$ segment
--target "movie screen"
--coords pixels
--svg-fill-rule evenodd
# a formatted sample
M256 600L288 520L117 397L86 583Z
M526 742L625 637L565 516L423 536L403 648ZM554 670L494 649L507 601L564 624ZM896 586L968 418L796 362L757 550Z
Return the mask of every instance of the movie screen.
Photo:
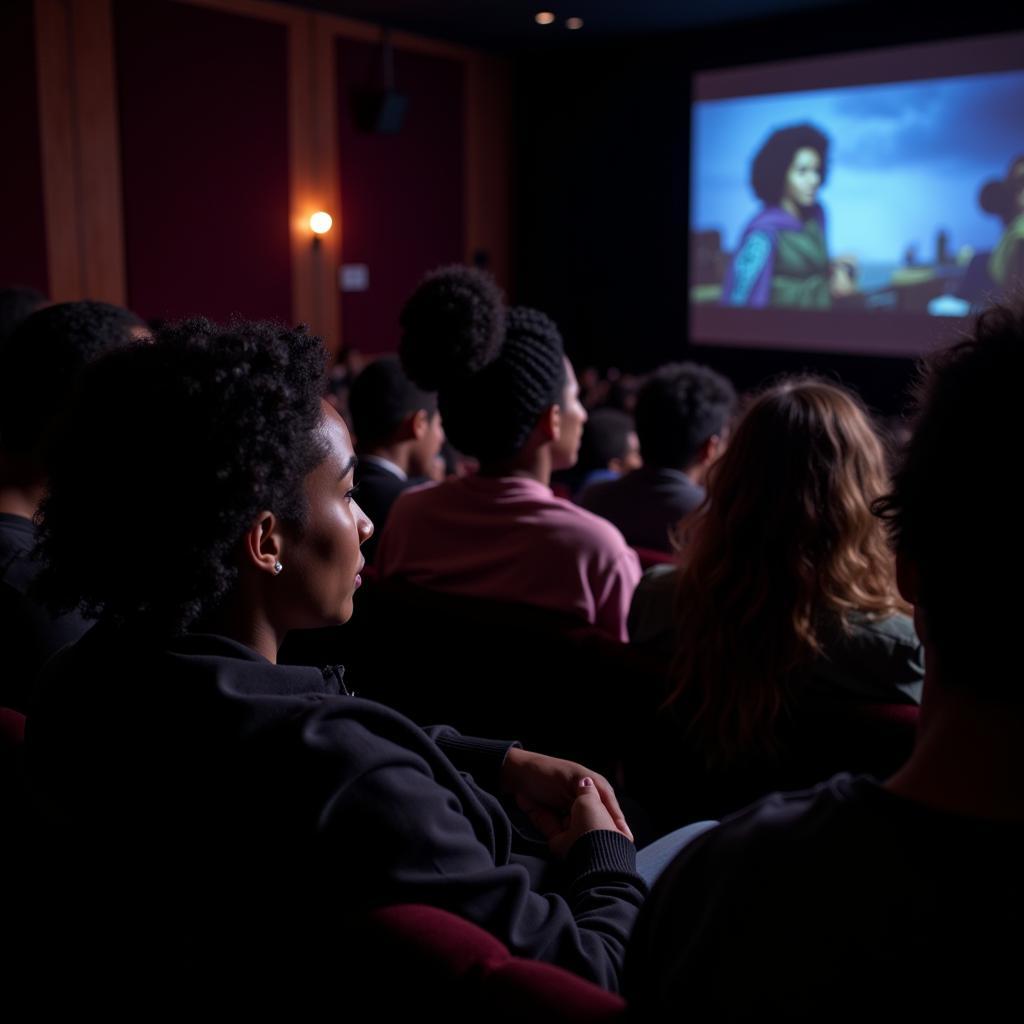
M1024 69L1002 65L1024 63L1024 36L960 44L935 46L697 76L691 126L690 233L690 318L693 341L910 354L926 349L939 335L934 317L963 318L1024 283ZM968 68L970 73L932 75L932 71ZM808 80L818 88L792 88Z

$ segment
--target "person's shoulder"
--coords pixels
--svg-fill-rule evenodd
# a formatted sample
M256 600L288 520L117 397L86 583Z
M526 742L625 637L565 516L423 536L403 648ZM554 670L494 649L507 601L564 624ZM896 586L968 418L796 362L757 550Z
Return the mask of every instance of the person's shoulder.
M725 818L719 826L707 834L707 845L715 850L716 858L731 850L737 853L763 852L782 849L784 857L790 857L796 845L805 844L815 836L822 836L834 828L842 828L858 817L862 808L875 802L882 787L870 777L841 774L808 789L770 794L748 807Z
M849 627L853 636L867 642L874 642L893 647L905 647L916 649L921 645L912 619L909 615L898 613L879 617L871 616L861 613L853 613L849 618Z
M576 504L569 500L552 495L549 502L545 503L551 526L562 532L568 531L577 535L581 544L592 545L598 550L618 556L629 552L636 556L629 547L622 533L612 522L593 511ZM610 481L610 485L620 481Z

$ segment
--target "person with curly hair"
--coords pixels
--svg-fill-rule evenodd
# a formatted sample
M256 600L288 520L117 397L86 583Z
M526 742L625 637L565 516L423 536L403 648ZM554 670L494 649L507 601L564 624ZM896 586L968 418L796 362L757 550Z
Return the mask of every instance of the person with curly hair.
M630 927L647 887L636 871L633 840L607 780L573 763L525 751L510 742L469 739L444 726L424 730L386 706L348 694L340 669L278 665L277 650L288 630L341 624L351 616L371 524L353 498L355 457L344 421L322 397L325 353L317 337L271 324L190 320L161 329L153 344L115 352L90 367L56 456L39 529L43 587L57 608L79 608L99 620L88 634L49 663L28 727L27 760L34 791L56 837L50 852L61 861L47 881L62 926L47 924L47 963L63 942L92 963L116 962L118 973L194 990L200 976L256 998L270 985L295 986L322 971L336 972L342 923L373 907L406 902L446 908L486 928L518 954L556 963L614 989ZM514 800L540 831L533 840L521 838L498 797ZM75 927L100 915L107 938L86 937Z
M1024 375L1024 308L1019 301L983 312L966 338L928 357L919 380L914 431L888 493L875 507L895 546L898 583L926 647L926 671L916 743L908 761L885 781L842 774L807 791L770 795L691 843L666 871L641 914L627 957L627 996L638 1020L665 1021L688 1017L729 1021L1000 1019L1019 997L1020 937L1024 924L1021 858L1024 853L1024 720L1017 634L1022 614L1019 496L1015 465L1020 383ZM950 501L950 468L970 465L973 489L968 501ZM855 595L848 586L827 596L838 611ZM884 593L863 566L857 573L880 603Z
M745 227L723 282L722 303L729 306L766 307L829 310L833 299L854 293L856 264L851 256L830 263L826 241L825 215L816 195L828 177L828 137L808 123L775 130L754 157L751 169L751 187L764 206Z
M36 532L33 519L46 491L50 445L59 421L66 412L84 368L90 361L146 332L145 324L129 310L102 302L80 301L47 306L39 293L18 290L3 297L25 314L0 341L0 645L5 663L0 686L0 704L24 712L28 708L32 683L48 657L61 647L80 638L89 624L75 611L53 616L32 591L40 566L32 553Z
M445 431L456 449L479 460L479 474L407 491L397 500L379 544L376 566L383 577L399 577L421 587L464 596L525 604L573 615L617 638L626 639L625 621L631 596L640 576L638 559L614 525L551 493L551 471L571 467L577 459L586 413L578 399L578 385L555 324L541 312L523 307L506 308L496 284L486 272L455 265L435 271L422 282L403 308L400 355L407 374L422 390L436 391Z

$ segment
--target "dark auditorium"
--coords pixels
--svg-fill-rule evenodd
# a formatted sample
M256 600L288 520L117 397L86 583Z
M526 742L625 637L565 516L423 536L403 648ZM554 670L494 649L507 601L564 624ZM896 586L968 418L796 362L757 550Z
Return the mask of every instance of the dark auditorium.
M995 0L948 6L860 0L7 0L0 8L0 82L8 126L0 176L0 971L10 1020L214 1016L532 1024L992 1021L1015 1017L1024 958L1024 685L1010 650L1024 591L1020 501L1013 479L1024 387L1024 10Z

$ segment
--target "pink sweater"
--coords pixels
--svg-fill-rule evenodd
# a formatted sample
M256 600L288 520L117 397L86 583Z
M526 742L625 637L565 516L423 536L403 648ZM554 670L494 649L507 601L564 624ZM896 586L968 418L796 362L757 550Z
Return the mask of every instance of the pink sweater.
M398 576L424 588L461 595L528 604L576 614L620 640L627 641L626 618L641 573L636 553L627 546L620 531L607 521L553 495L549 487L531 479L515 477L493 478L474 476L408 489L394 503L376 553L375 566L382 577Z

